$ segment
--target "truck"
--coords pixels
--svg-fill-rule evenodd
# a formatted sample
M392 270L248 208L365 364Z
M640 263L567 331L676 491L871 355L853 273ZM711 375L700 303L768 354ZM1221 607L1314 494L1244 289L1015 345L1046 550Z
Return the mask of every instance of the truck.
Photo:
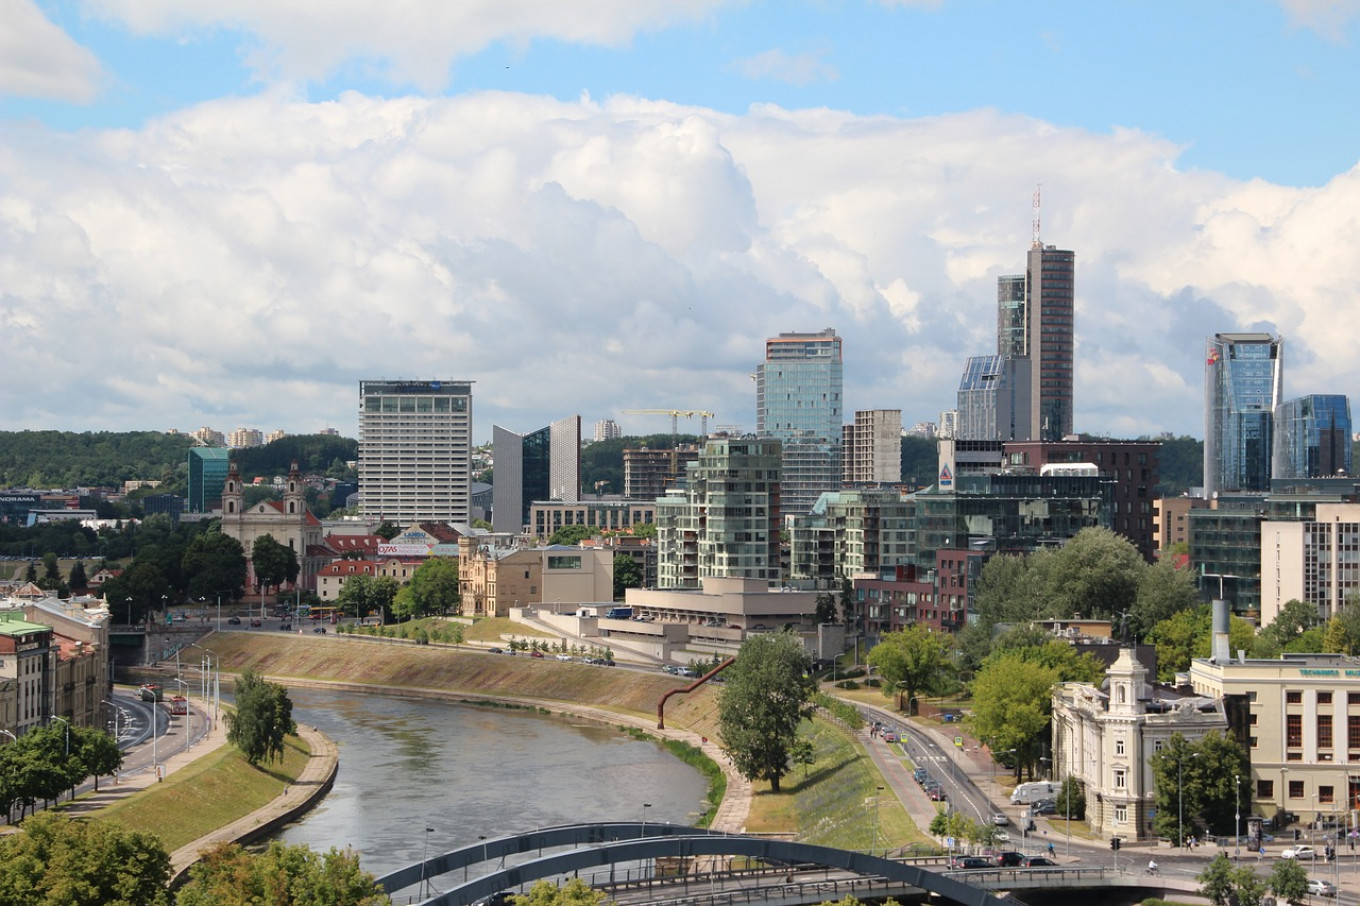
M1019 784L1011 794L1010 802L1014 805L1021 804L1029 804L1041 799L1052 798L1056 793L1057 787L1051 781L1033 781Z
M605 614L606 618L613 619L631 619L633 615L633 608L630 606L624 606L622 607L612 607Z

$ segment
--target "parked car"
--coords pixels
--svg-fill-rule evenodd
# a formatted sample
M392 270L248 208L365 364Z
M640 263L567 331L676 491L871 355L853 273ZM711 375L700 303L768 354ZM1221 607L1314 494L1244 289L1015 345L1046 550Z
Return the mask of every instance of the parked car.
M1047 867L1056 867L1057 863L1047 857L1037 856L1030 856L1025 859L1023 865L1028 868Z
M913 778L918 784L922 784L925 780L929 779L928 771L924 768L919 767L913 770Z
M946 794L942 787L937 786L928 790L928 796L931 801L945 801L947 798Z
M573 656L566 654L556 654L556 659L560 661L569 662L573 661Z
M1308 892L1310 895L1336 897L1337 893L1337 887L1332 883L1322 879L1309 879L1308 884Z
M280 623L279 630L286 632L291 632L292 628L292 624L289 622Z
M313 629L313 633L322 634L326 634L327 630L325 626L318 626Z
M997 854L997 864L1001 867L1018 867L1022 866L1026 858L1024 854L1012 851L1005 851Z
M1029 815L1033 816L1056 815L1057 810L1056 803L1049 801L1035 802L1031 807Z
M897 736L895 732L890 730L886 730L881 733L882 738L885 743L893 743L897 742Z
M1288 847L1281 852L1281 858L1301 860L1313 860L1317 857L1314 847L1305 845Z

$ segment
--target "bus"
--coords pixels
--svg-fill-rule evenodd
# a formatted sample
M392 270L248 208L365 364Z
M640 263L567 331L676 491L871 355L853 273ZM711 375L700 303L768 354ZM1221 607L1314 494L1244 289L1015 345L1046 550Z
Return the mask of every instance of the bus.
M184 715L188 713L187 700L184 696L176 695L171 697L170 713L173 715Z
M141 686L139 690L139 695L142 701L157 702L162 701L162 689L160 685L148 683Z
M339 608L332 606L311 606L309 616L312 621L325 621L333 624L338 622L339 614Z

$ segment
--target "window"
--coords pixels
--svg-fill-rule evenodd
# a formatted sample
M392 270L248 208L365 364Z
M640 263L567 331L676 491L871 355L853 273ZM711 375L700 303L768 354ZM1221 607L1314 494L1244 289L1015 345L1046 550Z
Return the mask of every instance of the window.
M1116 805L1114 809L1114 824L1123 824L1127 823L1127 806L1123 805Z
M1290 714L1286 716L1286 746L1290 748L1302 747L1302 715L1298 714Z
M1297 690L1286 691L1286 704L1301 704L1302 698L1302 692Z
M1116 770L1114 773L1114 788L1121 790L1127 788L1127 772L1124 770Z
M1120 738L1115 741L1115 754L1121 756L1125 755L1125 739Z
M1162 751L1164 746L1164 740L1158 739L1153 742L1154 753Z
M1290 780L1288 783L1288 797L1291 799L1300 799L1304 797L1304 781L1300 780Z
M1317 704L1331 704L1333 699L1332 691L1319 691L1317 694Z
M1333 720L1331 714L1317 714L1317 746L1322 749L1331 749L1333 744Z
M1331 786L1318 786L1318 799L1321 804L1330 804L1334 802L1334 788Z
M582 558L579 556L548 556L548 569L571 569L578 570L582 568Z
M1360 692L1349 692L1347 696L1348 704L1355 705L1360 704Z
M1258 780L1256 784L1256 798L1268 800L1274 798L1273 784L1273 780Z

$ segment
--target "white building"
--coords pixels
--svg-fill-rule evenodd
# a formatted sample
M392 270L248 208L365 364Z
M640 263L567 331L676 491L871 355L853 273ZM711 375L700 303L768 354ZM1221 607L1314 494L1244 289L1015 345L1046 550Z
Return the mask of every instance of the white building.
M1360 589L1360 503L1317 503L1315 519L1308 521L1288 521L1266 520L1261 523L1261 624L1266 625L1273 621L1285 603L1292 599L1315 605L1321 620L1327 620L1337 613L1348 595Z
M470 521L472 398L471 381L360 381L359 444L359 480L362 516L405 524L421 521Z

